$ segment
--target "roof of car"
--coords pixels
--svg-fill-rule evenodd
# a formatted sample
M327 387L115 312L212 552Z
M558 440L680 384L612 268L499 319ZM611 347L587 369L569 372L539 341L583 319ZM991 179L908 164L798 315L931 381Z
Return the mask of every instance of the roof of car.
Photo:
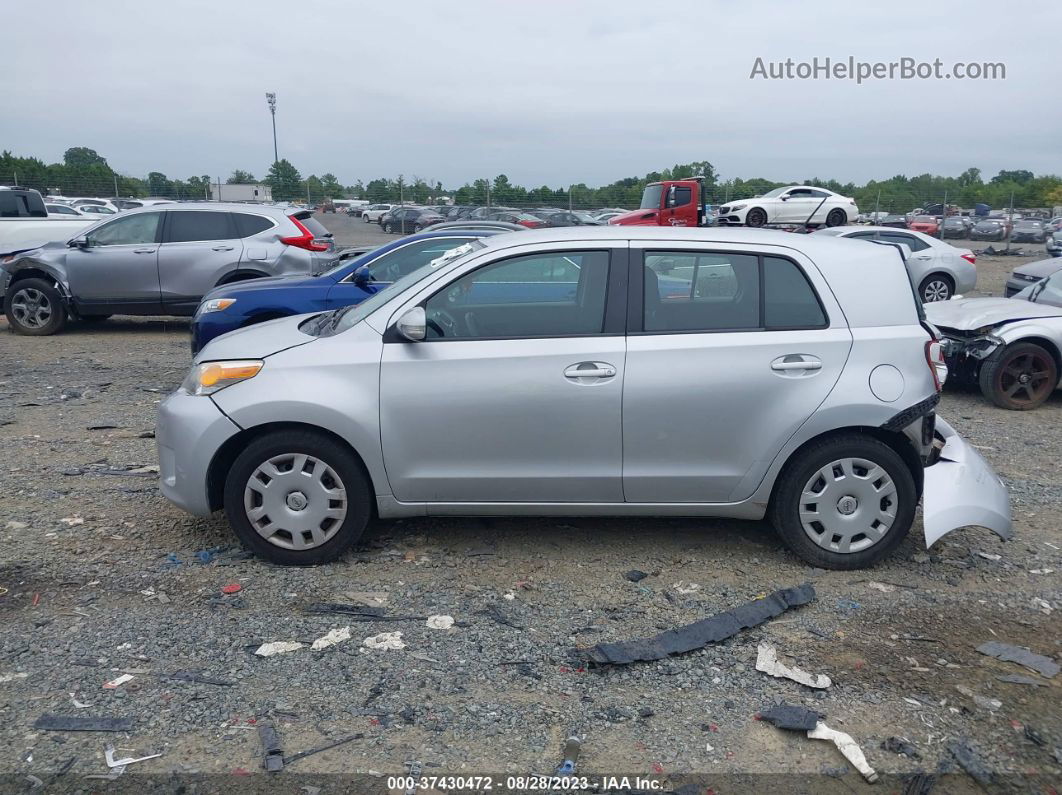
M156 211L163 207L167 211L184 211L203 210L248 212L253 211L262 211L289 215L307 210L306 208L292 207L282 207L271 205L248 203L192 201L160 205L149 205L124 211L122 215Z

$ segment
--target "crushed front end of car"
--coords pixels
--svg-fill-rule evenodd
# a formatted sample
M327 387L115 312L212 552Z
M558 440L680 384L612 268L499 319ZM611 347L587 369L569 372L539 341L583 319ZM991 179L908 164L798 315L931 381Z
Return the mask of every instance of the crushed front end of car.
M960 381L968 383L976 381L981 363L1001 347L1006 344L1004 340L992 333L998 328L994 325L968 331L944 327L937 327L941 335L941 345L949 372Z

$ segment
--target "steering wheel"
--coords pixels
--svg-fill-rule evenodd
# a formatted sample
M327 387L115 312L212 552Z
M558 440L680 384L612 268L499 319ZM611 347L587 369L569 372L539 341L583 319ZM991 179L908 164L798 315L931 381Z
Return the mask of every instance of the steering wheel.
M456 319L447 311L443 309L433 309L431 317L426 320L426 325L437 333L440 338L444 338L448 336L452 337L457 336L458 325Z

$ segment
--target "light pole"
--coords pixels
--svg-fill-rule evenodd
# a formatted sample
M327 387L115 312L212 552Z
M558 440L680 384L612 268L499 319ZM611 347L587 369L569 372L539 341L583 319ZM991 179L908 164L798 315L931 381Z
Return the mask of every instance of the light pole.
M271 113L274 145L274 163L279 161L277 145L275 117L276 109L276 92L266 92L265 96Z

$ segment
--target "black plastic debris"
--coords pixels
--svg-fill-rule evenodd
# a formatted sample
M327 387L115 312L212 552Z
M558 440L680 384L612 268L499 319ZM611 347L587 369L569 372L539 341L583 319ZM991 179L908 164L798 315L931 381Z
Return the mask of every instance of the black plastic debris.
M284 764L290 765L294 762L306 757L322 752L364 737L364 733L357 733L342 737L323 745L296 753L283 759Z
M825 718L823 714L799 706L783 703L774 706L767 710L762 710L759 714L760 719L771 723L778 728L782 729L802 731L810 731L815 729L818 722Z
M130 718L67 716L62 715L44 714L35 721L34 728L39 730L54 731L86 731L123 732L132 731L134 721Z
M881 748L886 751L916 759L921 758L914 745L905 739L897 736L890 736L881 743Z
M1050 658L1033 652L1025 648L993 641L976 646L978 652L1004 661L1017 663L1038 673L1046 678L1052 678L1060 672L1060 665Z
M486 615L498 623L519 630L526 629L526 626L512 616L495 603L489 603L484 610L478 611L478 614Z
M258 732L263 751L263 767L268 772L280 772L284 766L284 759L279 737L273 725L267 722L258 724Z
M797 587L781 589L769 595L700 621L652 637L615 643L602 643L580 653L596 664L626 664L637 661L661 660L670 655L688 652L733 636L745 629L752 628L780 615L790 608L807 604L817 598L811 582Z
M625 578L633 583L637 583L649 576L646 572L637 569L633 569L625 573Z
M980 759L968 740L963 738L949 743L947 747L949 751L959 764L970 776L983 785L990 785L992 781L992 772Z
M305 612L317 614L337 614L350 617L354 621L370 622L375 621L400 621L423 620L427 617L423 615L389 615L384 608L341 603L314 603L305 607Z
M936 782L936 776L920 771L905 778L901 795L929 795L935 786Z

